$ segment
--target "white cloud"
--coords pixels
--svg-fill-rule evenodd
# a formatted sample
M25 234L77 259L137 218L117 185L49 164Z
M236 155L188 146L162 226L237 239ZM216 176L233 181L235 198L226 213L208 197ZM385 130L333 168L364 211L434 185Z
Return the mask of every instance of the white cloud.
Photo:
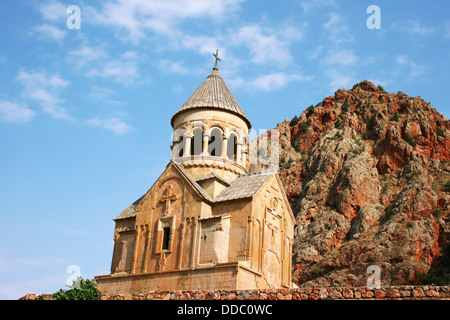
M351 85L352 77L346 72L342 72L344 71L332 68L325 71L325 75L330 79L329 86L331 90L335 91L339 89L349 87L350 83Z
M326 22L322 24L323 31L321 42L315 49L308 52L307 55L309 59L318 59L323 70L325 77L329 79L328 85L333 91L350 86L353 77L354 67L359 62L359 58L355 53L353 49L348 49L343 46L355 40L351 33L344 17L337 12L330 12Z
M174 61L166 59L161 59L158 64L158 68L164 72L168 72L180 75L204 75L204 71L206 71L202 68L194 67L190 68L186 67L182 61ZM211 61L215 61L212 58Z
M423 75L427 68L425 65L422 65L418 64L410 59L404 55L397 55L395 59L395 60L397 64L400 68L406 68L408 73L409 73L409 78L416 78L419 76Z
M396 29L403 31L415 36L428 36L434 33L435 29L431 27L430 27L420 24L420 21L410 19L402 22L398 22L393 24L393 28Z
M309 59L316 59L320 57L323 53L324 49L323 45L318 45L316 48L306 52L306 57Z
M113 60L108 62L103 66L99 69L92 69L85 74L89 77L98 77L108 79L112 79L120 83L125 84L129 84L135 82L140 76L136 63L133 61L129 61Z
M61 40L65 37L66 33L65 30L56 27L51 25L45 24L38 26L35 29L36 32L40 34L41 38L55 40Z
M102 3L100 7L87 6L83 7L84 14L90 17L84 20L94 22L117 31L116 37L129 41L138 42L144 39L152 39L161 50L166 50L168 45L171 49L181 50L188 49L210 56L217 48L221 49L221 57L226 58L226 48L247 48L251 57L245 61L260 64L275 63L283 65L291 63L293 59L290 49L292 42L303 38L302 29L307 23L298 23L294 24L290 21L274 27L269 27L256 23L245 26L233 24L226 25L218 32L211 35L209 28L202 32L189 33L183 24L193 19L197 21L208 19L217 24L225 22L237 12L243 0L199 0L195 1L187 0L166 1L162 0L114 0ZM170 66L173 72L184 74L189 71L181 63ZM96 68L96 71L87 74L92 75L101 75L103 71ZM239 65L241 60L234 59L233 66ZM126 31L126 37L116 30ZM162 60L163 65L166 60Z
M184 48L190 49L194 49L203 54L210 54L220 47L223 42L224 44L224 39L217 37L213 37L197 35L195 36L187 35L182 37L181 44ZM221 52L221 56L223 56L223 52Z
M353 65L358 61L358 57L356 56L355 55L353 50L345 49L341 49L343 50L334 50L329 53L327 57L322 61L326 63L327 64L336 65L342 65L346 66Z
M185 67L181 61L174 62L166 59L162 59L159 63L159 67L160 69L169 71L173 73L174 73L183 75L191 73L189 69Z
M110 79L123 84L135 83L136 80L140 78L137 64L138 54L134 51L128 51L122 54L117 59L111 59L109 53L105 50L103 45L96 46L82 45L79 49L71 51L68 55L67 59L69 63L83 75L87 77L95 77L99 78Z
M59 98L59 90L66 87L69 85L69 81L64 80L58 75L49 76L44 73L36 72L29 72L21 70L16 79L21 82L25 89L23 93L23 97L37 101L40 105L43 111L51 115L52 117L62 119L72 119L61 105L65 101Z
M86 45L82 45L79 49L75 50L69 52L68 59L69 63L70 63L77 68L81 68L91 62L104 58L108 57L107 52L100 46L95 47Z
M113 104L118 105L123 104L125 103L120 101L110 98L116 94L117 93L113 90L108 88L102 88L95 86L93 86L90 93L86 95L87 98L94 101L100 101L105 102L109 104Z
M114 0L114 1L103 2L101 11L89 6L86 9L87 14L98 23L109 26L113 26L127 30L129 34L129 38L134 41L138 41L146 37L146 31L150 31L160 35L171 36L179 35L178 24L190 18L209 18L215 21L222 20L237 10L242 0L198 0L194 1L188 0L176 0L172 1L160 0Z
M138 56L137 52L133 51L129 51L125 52L122 56L124 59L129 60L134 60L138 58Z
M245 60L245 63L263 64L274 63L281 65L285 65L291 63L293 59L290 49L292 42L303 38L302 29L307 23L300 24L297 28L287 23L272 27L263 27L262 24L254 23L254 24L237 27L233 27L226 30L226 33L220 33L214 36L196 35L183 35L179 44L182 48L195 50L201 54L210 55L218 48L220 49L219 55L227 65L227 72L232 73L231 70L235 70L244 63L244 58L235 58L231 52L234 48L246 47L251 57Z
M90 125L104 128L105 129L112 131L117 134L125 134L132 130L134 128L129 125L125 123L122 119L116 117L114 118L100 118L96 118L90 119L86 122Z
M66 20L69 15L67 13L67 6L54 0L52 0L45 3L43 5L41 1L39 5L39 10L45 19L51 21L61 21L62 19Z
M0 101L0 119L7 122L18 123L23 123L31 121L36 114L33 110L22 106L18 104L7 101Z
M336 6L335 0L309 0L305 1L302 1L300 4L304 11L307 13L313 9L326 7L327 6Z
M22 81L27 85L25 86L32 88L46 86L44 87L57 88L66 87L70 82L62 79L59 75L48 76L44 73L34 72L29 73L21 69L17 78Z
M242 27L236 31L234 35L231 35L230 43L235 44L233 45L241 44L247 47L252 55L251 62L259 64L265 64L273 62L277 63L286 64L290 63L292 60L292 56L289 50L289 42L284 40L276 30L264 30L257 24ZM284 32L283 35L287 36Z
M354 41L354 37L350 34L349 29L346 23L344 18L337 13L333 12L329 14L329 20L322 25L324 29L327 34L326 35L331 42L335 44L338 44L346 42L350 42Z
M244 87L250 90L254 91L258 91L269 92L286 86L290 83L296 81L306 81L312 79L312 77L295 74L287 74L283 72L277 72L279 73L274 73L260 76L252 80L245 80L241 78L230 80L230 85L238 87Z

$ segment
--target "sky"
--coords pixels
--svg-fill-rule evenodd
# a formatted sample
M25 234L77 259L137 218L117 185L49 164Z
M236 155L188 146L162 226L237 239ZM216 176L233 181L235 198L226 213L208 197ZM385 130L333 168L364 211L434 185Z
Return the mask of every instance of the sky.
M140 197L151 187L170 161L171 117L212 71L214 60L212 53L219 49L219 71L258 133L302 112L308 106L315 105L341 88L351 89L355 83L367 79L393 93L401 91L413 97L420 96L448 118L450 114L448 99L450 60L450 1L384 0L257 0L110 0L106 1L18 0L2 0L0 7L0 299L17 299L28 293L52 293L62 289L77 275L89 280L98 275L109 274L113 248L114 217Z

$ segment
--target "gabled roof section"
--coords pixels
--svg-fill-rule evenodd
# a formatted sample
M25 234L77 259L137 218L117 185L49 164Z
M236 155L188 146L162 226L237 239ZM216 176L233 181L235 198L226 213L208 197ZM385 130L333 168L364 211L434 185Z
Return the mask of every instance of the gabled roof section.
M171 163L173 163L175 166L191 185L198 194L206 200L211 203L214 202L214 201L208 193L202 188L191 174L180 164L172 160Z
M123 219L132 218L136 216L136 214L135 207L139 205L142 200L144 196L145 195L143 195L131 205L112 220L119 220Z
M224 190L215 198L215 202L219 202L240 199L249 198L254 196L262 187L277 171L273 169L263 171L241 175L233 181L229 187Z
M213 172L211 172L211 173L207 175L196 180L196 182L200 182L208 180L216 180L220 182L226 186L230 186L230 183L229 183L225 180L219 176L217 175Z
M214 174L210 174L197 180L193 178L191 174L180 164L172 160L168 165L166 171L172 164L186 180L200 197L211 204L221 202L240 199L251 198L259 191L270 178L277 173L277 169L269 169L254 173L250 173L239 176L230 184ZM198 182L208 179L217 179L229 185L214 199L204 190ZM120 220L135 217L137 213L135 209L141 202L145 195L144 195L122 212L115 218L112 220ZM154 187L152 186L146 194Z
M251 127L251 123L227 86L221 75L219 73L217 68L214 68L213 71L191 96L172 117L171 121L172 127L175 116L184 111L195 109L213 108L228 111L241 117L247 124L250 130Z
M208 193L201 187L187 170L180 164L172 160L167 166L165 171L161 175L161 176L169 169L170 165L174 165L174 166L193 188L196 193L201 197L208 202L213 203L214 201ZM153 187L153 185L147 192L126 209L113 219L114 221L124 219L131 218L135 217L137 213L135 209L141 202L144 197ZM156 183L157 179L155 182Z

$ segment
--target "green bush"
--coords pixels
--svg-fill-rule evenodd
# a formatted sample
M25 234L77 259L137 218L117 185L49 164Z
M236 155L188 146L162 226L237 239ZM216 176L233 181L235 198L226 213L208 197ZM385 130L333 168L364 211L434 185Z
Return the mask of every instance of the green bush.
M398 121L400 117L398 113L396 112L395 112L393 117L392 120L394 121Z
M368 114L365 118L365 122L367 127L367 130L370 131L373 129L374 122L374 118L371 118Z
M336 128L339 128L340 127L342 123L340 119L341 118L336 118L336 120L334 124Z
M299 120L298 116L296 115L291 119L290 124L291 128L292 127L298 124Z
M414 147L418 144L416 142L409 133L406 133L405 136L404 140L410 144L410 145Z
M314 106L312 105L308 107L307 110L307 115L309 115L313 113L314 113Z
M304 132L306 132L308 128L308 124L304 121L303 121L300 126L300 129Z
M72 286L68 286L70 289L66 290L61 289L57 292L53 294L53 299L56 300L100 300L102 294L96 287L95 281L89 279L83 280L82 278L78 278Z
M316 275L320 275L324 273L324 269L319 267L316 267L313 271Z
M346 100L343 104L341 110L342 108L343 113L344 113L348 112L349 108L349 105L347 101Z
M444 189L449 192L450 192L450 181L446 182L444 185Z
M378 85L378 90L381 91L385 91L385 89L380 85Z
M428 281L427 280L428 277L426 273L422 272L415 271L415 278L418 280L419 284L424 284Z
M444 136L445 134L444 135L444 130L439 127L437 127L437 131L436 132L438 136Z

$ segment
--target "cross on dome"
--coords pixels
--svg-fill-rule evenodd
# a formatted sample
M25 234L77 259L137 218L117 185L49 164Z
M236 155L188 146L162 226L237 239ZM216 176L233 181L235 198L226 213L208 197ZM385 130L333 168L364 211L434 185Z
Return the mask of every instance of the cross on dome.
M212 53L212 54L215 58L215 65L213 69L218 70L217 63L222 61L221 60L219 57L218 52L219 54L219 49L216 49L216 53Z

